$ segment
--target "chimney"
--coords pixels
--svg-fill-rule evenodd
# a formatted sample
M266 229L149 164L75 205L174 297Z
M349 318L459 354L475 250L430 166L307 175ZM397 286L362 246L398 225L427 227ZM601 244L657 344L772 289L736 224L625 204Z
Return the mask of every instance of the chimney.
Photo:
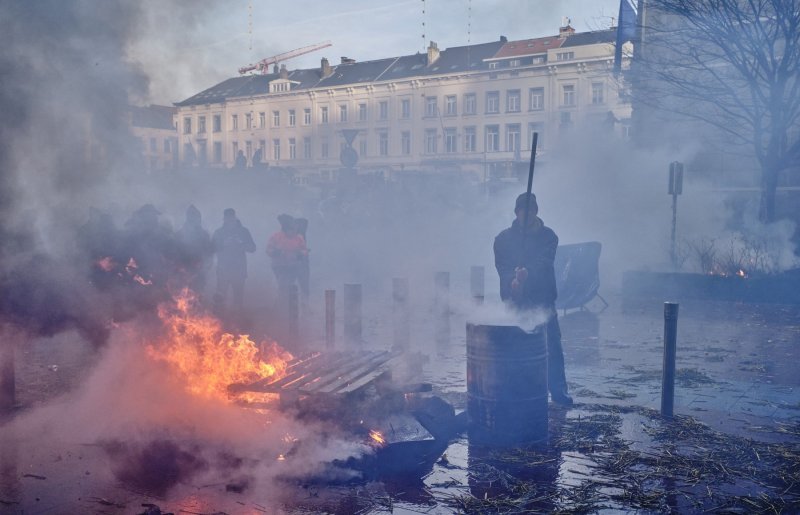
M322 79L331 75L332 71L331 67L327 58L323 57L321 60L321 73Z
M341 56L341 59L340 64L353 64L357 61L356 60L345 56Z
M427 65L429 66L435 63L438 59L440 54L437 43L431 40L429 46L427 49Z
M505 43L507 42L507 37L501 34L499 38L500 42Z
M570 26L571 20L567 17L562 17L562 25L559 29L559 38L566 38L571 35L575 33L575 29Z
M280 78L283 79L288 79L288 69L287 69L285 64L281 64L280 71Z

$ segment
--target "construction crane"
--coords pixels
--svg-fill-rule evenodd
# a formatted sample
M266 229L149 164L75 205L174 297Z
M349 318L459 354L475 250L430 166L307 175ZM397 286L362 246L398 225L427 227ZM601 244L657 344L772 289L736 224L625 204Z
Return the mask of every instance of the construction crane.
M328 47L333 44L329 41L324 42L296 49L290 51L266 58L256 63L238 69L238 72L242 75L257 69L259 73L263 75L269 73L269 66L302 55Z

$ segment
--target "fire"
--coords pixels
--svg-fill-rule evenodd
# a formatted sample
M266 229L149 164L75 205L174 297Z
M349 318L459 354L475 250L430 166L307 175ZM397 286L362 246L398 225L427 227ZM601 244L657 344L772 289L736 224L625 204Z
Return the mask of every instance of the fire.
M107 256L95 262L96 266L105 272L110 272L114 269L115 265L113 258L109 256Z
M380 445L385 445L386 441L384 437L380 431L374 430L370 430L369 435L372 440L376 443Z
M209 315L195 313L196 300L188 290L184 290L174 301L174 305L166 304L159 305L159 316L165 326L166 334L161 341L147 347L148 354L151 358L168 363L185 382L187 390L196 395L209 398L230 399L228 386L235 383L246 383L272 377L279 378L285 373L286 363L293 358L274 341L262 342L261 349L246 335L235 336L223 331L219 320Z
M746 272L744 270L740 269L736 274L738 276L744 278L748 277L747 276Z

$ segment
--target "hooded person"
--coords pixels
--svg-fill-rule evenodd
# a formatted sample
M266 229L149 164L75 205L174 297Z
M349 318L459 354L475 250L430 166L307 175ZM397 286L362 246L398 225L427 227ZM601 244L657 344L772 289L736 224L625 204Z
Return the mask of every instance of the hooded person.
M300 282L303 269L303 263L309 254L304 237L298 230L298 220L287 214L280 214L278 218L281 229L270 236L267 244L266 251L271 260L271 265L277 281L280 299L287 299L292 287Z
M205 288L206 280L206 273L210 265L214 250L209 233L202 226L202 214L193 204L187 208L184 223L177 233L180 254L179 258L186 276L185 281L187 286L198 295L202 294Z
M248 229L245 228L237 217L234 208L226 208L223 213L223 225L215 231L212 237L212 244L216 258L217 286L214 300L216 309L220 312L225 303L228 290L232 290L233 296L233 306L240 315L243 308L243 293L245 281L247 274L247 259L246 254L255 252L256 246Z
M538 204L535 194L523 193L517 197L515 204L515 219L510 227L498 234L494 241L495 264L499 276L501 299L520 311L539 310L547 314L548 387L552 401L564 405L572 405L573 401L568 394L560 329L555 304L557 293L554 263L559 240L555 232L544 224L538 216Z

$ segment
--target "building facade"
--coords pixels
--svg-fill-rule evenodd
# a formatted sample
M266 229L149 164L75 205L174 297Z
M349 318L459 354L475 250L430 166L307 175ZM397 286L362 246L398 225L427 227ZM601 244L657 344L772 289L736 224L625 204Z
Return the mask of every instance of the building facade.
M138 140L142 159L148 172L176 168L178 161L178 141L177 132L174 120L176 108L169 106L152 105L143 107L133 106L129 110L131 132Z
M344 165L363 170L380 170L391 174L408 170L452 170L483 176L506 173L513 163L527 162L533 132L539 132L539 148L545 156L549 143L578 126L594 124L625 137L630 117L630 105L613 74L614 30L577 33L567 25L556 36L516 41L506 40L440 50L432 41L426 53L362 62L345 58L335 67L322 58L320 68L288 71L284 66L277 73L232 78L176 104L180 162L185 166L234 167L237 155L243 154L248 166L259 166L259 161L272 166L291 167L301 174L318 174L325 179Z

